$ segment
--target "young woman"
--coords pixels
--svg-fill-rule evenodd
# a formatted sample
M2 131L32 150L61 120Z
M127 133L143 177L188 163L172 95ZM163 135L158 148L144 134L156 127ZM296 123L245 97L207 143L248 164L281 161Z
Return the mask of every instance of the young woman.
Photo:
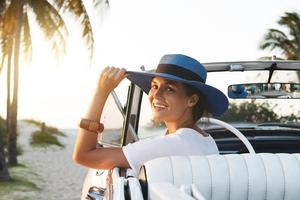
M196 124L199 119L205 112L215 115L220 115L226 111L228 106L228 101L226 97L222 92L215 88L206 84L205 85L207 70L196 60L190 57L180 54L164 55L160 61L155 73L143 72L126 72L126 70L112 67L106 67L101 73L95 93L90 106L78 134L74 150L73 158L76 162L89 168L102 169L110 169L114 167L132 168L135 175L138 175L139 170L143 163L147 161L158 157L176 155L196 155L217 154L218 150L213 138L201 130ZM167 130L165 135L143 140L127 145L122 148L96 148L97 139L96 128L101 129L103 124L99 123L102 111L109 94L125 77L137 85L148 94L152 109L153 119L158 122L164 122L166 126Z

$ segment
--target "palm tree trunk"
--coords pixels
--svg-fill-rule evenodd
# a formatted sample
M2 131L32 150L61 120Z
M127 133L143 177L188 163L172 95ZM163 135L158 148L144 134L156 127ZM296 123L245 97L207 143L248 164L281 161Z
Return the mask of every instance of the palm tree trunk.
M3 139L3 133L0 128L0 181L6 181L11 179L9 172L7 168L6 161L5 151ZM9 118L10 96L10 92L11 84L10 86L11 68L12 50L12 45L10 42L9 50L7 58L8 63L7 64L7 113L6 124L7 130L8 132L9 122Z
M3 133L0 128L0 182L3 181L7 181L11 179L10 176L9 172L7 168L5 156L4 150L3 137Z
M11 69L12 53L12 42L10 42L9 45L9 50L7 58L7 89L7 105L6 118L6 122L7 132L9 132L10 124L10 115L11 99Z
M4 144L3 139L4 139L2 130L0 128L0 182L3 181L7 181L11 179L8 169L7 170L6 160L4 148ZM7 74L7 78L10 77L10 73L11 61L10 63L11 57L11 50L8 54ZM7 118L6 122L8 121L8 115ZM9 104L8 103L7 108L9 107ZM9 92L8 95L10 95ZM8 124L8 123L5 124L9 125ZM8 83L8 80L7 81Z
M15 31L14 48L14 85L13 96L11 105L10 110L10 131L8 135L8 152L9 154L8 159L9 165L13 166L18 164L17 157L17 121L18 101L19 69L19 62L20 46L21 32L23 17L23 1L21 0L19 2L18 12L15 14L18 14L17 21L17 27Z

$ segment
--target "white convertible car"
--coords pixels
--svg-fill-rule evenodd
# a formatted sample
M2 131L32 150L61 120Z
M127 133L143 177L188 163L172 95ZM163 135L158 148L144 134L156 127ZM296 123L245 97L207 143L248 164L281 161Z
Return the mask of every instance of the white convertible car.
M201 119L198 124L214 138L218 146L220 155L198 156L182 156L162 157L145 163L140 172L139 178L132 177L125 169L114 169L110 171L96 170L89 170L82 190L82 199L133 199L166 199L237 200L300 200L300 76L300 61L277 61L268 61L209 63L204 64L208 72L207 82L226 93L231 103L227 112L217 119ZM150 109L147 99L138 87L125 81L124 85L120 85L110 97L109 108L105 113L103 119L105 124L113 124L99 139L100 144L110 146L120 146L159 134L164 133L164 126L151 122ZM128 90L127 95L124 95L124 90Z

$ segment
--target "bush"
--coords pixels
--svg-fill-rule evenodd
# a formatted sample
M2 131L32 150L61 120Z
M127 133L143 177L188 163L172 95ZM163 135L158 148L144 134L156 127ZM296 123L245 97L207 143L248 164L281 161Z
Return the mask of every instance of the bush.
M9 167L9 171L11 176L11 180L10 181L0 182L0 198L3 199L20 199L18 200L25 199L32 199L31 195L32 195L33 192L37 192L41 190L32 180L32 176L37 177L38 175L31 169L22 164L18 164L20 165Z
M35 125L42 128L44 123L45 126L44 129L45 127L44 131L50 134L59 135L65 137L66 135L61 131L60 131L55 127L50 126L46 126L45 123L37 120L32 119L28 119L24 120L24 121Z
M42 146L55 145L62 147L65 145L61 144L55 136L47 132L37 131L36 131L32 134L30 144L38 146Z
M52 134L59 135L65 137L66 136L63 132L59 131L56 127L48 126L46 126L45 129L46 132Z
M300 117L293 114L286 116L281 116L275 113L272 106L269 104L265 102L260 104L254 102L250 103L248 102L244 102L240 104L230 103L229 107L227 112L226 112L222 115L220 119L224 121L231 122L238 122L240 121L257 123L274 122L279 122L283 123L290 122L298 122L300 121Z

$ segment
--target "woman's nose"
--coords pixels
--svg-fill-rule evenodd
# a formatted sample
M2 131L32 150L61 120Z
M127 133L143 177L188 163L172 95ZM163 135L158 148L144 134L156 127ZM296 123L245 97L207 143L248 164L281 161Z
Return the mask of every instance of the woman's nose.
M163 89L162 88L158 88L152 91L152 96L155 98L162 97L163 91Z

